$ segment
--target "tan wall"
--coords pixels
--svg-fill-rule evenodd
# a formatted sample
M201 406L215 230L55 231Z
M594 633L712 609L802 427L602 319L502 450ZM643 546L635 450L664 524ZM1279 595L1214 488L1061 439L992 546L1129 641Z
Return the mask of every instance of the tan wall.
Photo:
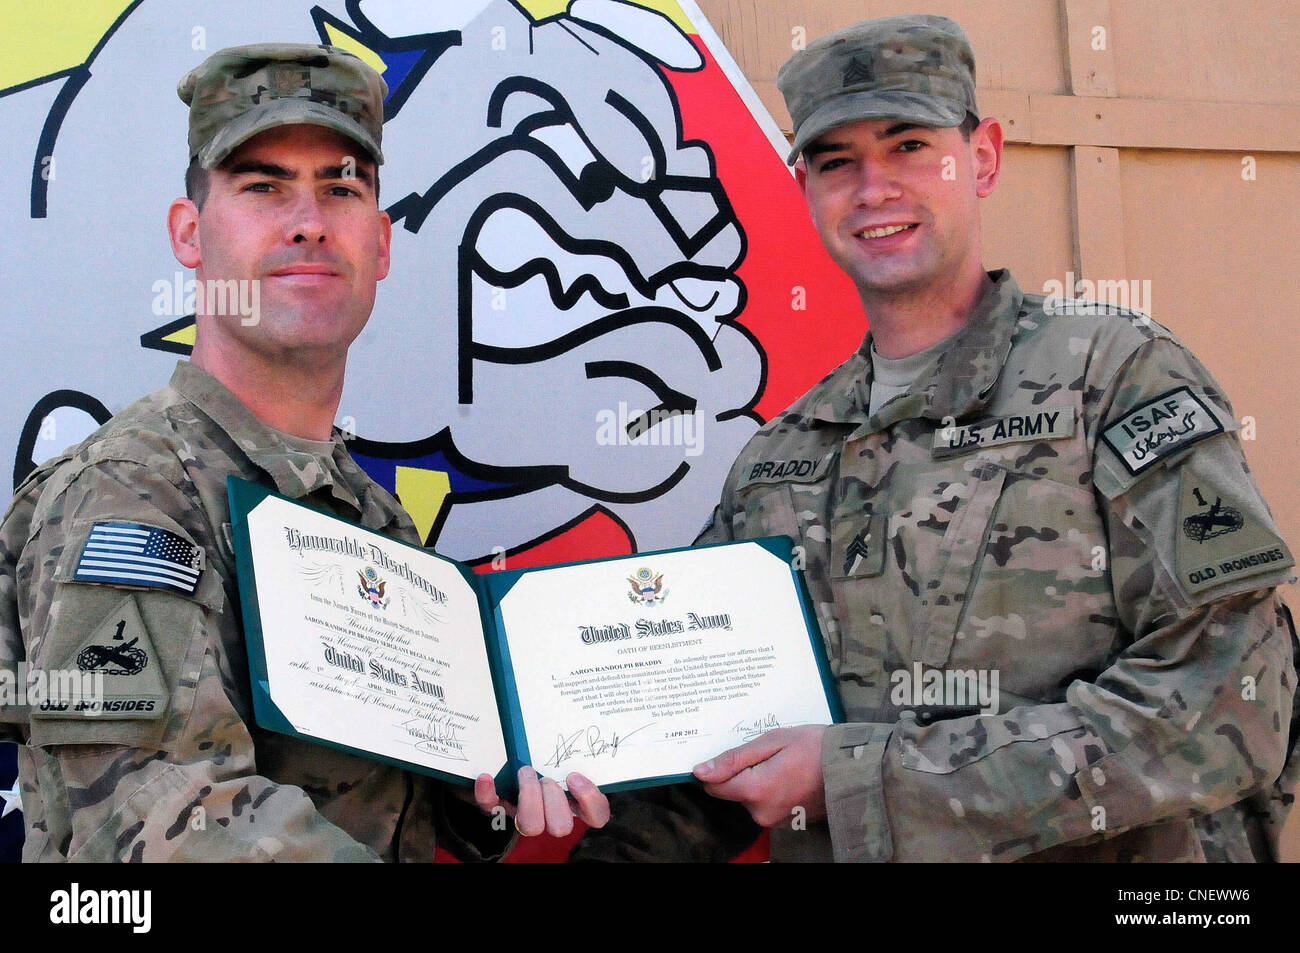
M943 13L962 24L976 53L978 94L983 114L1001 118L1009 138L1000 188L985 204L986 265L1011 267L1023 289L1036 291L1048 280L1065 281L1067 271L1092 280L1151 281L1150 312L1193 349L1229 393L1238 419L1254 418L1256 439L1244 441L1247 458L1294 552L1300 549L1299 444L1291 418L1300 404L1300 78L1295 68L1300 5L1288 0L939 0L927 3L826 0L697 0L784 131L791 123L775 84L775 73L801 35L808 40L866 17L915 12ZM1286 859L1300 861L1300 816L1293 816L1286 837ZM1291 605L1300 610L1300 586L1285 591ZM1104 30L1104 49L1093 49L1098 27Z

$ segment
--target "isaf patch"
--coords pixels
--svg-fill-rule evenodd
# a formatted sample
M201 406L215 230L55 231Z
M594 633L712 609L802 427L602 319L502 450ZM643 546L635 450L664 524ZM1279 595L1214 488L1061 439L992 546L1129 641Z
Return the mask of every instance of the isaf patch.
M1130 474L1136 476L1144 472L1160 460L1201 440L1224 432L1224 427L1202 400L1187 387L1180 387L1165 393L1135 409L1102 431L1102 439L1120 459Z
M151 525L122 521L98 521L93 525L79 558L72 578L77 581L165 589L191 595L195 592L204 563L204 551L176 533Z
M1180 476L1179 499L1179 518L1175 548L1175 565L1181 586L1191 595L1219 586L1293 566L1295 562L1282 539L1269 526L1264 525L1233 503L1239 502L1224 495L1213 481L1198 473L1191 466L1184 466Z
M64 660L59 671L46 673L50 690L47 698L32 709L32 717L57 718L156 719L165 713L167 697L158 657L134 596L129 594L82 640L71 657Z

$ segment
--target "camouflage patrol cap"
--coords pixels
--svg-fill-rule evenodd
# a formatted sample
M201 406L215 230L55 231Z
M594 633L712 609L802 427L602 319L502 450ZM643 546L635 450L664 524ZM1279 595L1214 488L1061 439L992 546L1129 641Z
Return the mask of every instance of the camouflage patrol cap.
M795 138L787 162L792 165L810 142L834 127L859 120L893 118L933 127L959 126L968 114L979 119L975 95L975 58L965 34L955 22L942 16L917 14L888 17L864 21L818 39L784 63L776 80L794 122Z
M228 48L215 53L181 79L176 92L190 109L188 142L191 159L196 158L205 169L214 168L242 143L268 128L301 123L329 127L361 144L377 164L384 162L381 150L383 103L388 88L378 73L353 54L331 46L299 43L267 43Z

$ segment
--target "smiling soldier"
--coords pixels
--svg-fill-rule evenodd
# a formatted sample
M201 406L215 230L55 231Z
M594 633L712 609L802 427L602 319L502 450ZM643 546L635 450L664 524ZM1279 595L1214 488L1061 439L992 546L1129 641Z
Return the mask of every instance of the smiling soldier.
M973 53L959 26L942 17L913 15L864 22L814 42L784 65L778 78L796 129L791 159L824 247L856 285L871 328L860 350L757 434L736 461L701 544L779 534L791 536L806 555L808 580L848 723L776 729L695 769L702 783L616 799L613 825L584 838L574 859L726 858L770 826L773 859L898 860L1274 860L1295 779L1283 767L1294 740L1294 627L1274 588L1291 578L1292 559L1245 465L1230 404L1204 367L1164 328L1139 314L1102 308L1063 316L982 263L979 203L998 183L1004 137L998 121L977 114ZM988 712L967 692L947 698L945 686L969 684L973 674L1000 688Z
M348 348L369 320L378 281L388 273L391 225L377 205L385 85L379 75L350 53L306 44L260 44L219 51L183 78L177 92L190 109L187 196L169 206L168 229L175 257L196 272L198 313L192 361L180 363L167 387L126 408L87 440L38 469L19 489L0 530L0 665L11 672L91 669L103 679L103 700L88 706L7 707L0 712L19 741L27 860L432 860L436 834L466 860L501 856L512 836L430 778L263 730L254 723L225 484L232 474L408 542L420 543L413 523L394 498L359 470L332 424L342 392ZM523 768L517 826L524 833L567 833L573 819L560 787ZM569 783L585 821L600 825L608 814L603 794L575 774ZM491 782L479 781L478 802L486 810L498 804Z

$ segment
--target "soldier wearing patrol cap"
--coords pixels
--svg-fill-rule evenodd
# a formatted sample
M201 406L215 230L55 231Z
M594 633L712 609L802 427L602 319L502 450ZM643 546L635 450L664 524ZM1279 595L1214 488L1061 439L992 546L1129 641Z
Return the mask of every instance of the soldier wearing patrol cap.
M1062 307L1021 291L1008 272L983 270L978 202L996 186L1002 155L1001 126L978 115L972 50L958 25L942 17L913 15L867 21L825 37L795 55L777 75L795 125L791 161L826 249L856 284L871 328L860 350L755 436L734 465L700 544L783 533L807 555L807 577L848 723L777 729L696 768L697 785L616 797L612 825L583 838L574 859L726 858L770 826L773 859L898 860L1272 860L1295 785L1296 688L1294 627L1274 587L1291 580L1294 561L1246 467L1231 407L1210 374L1170 332L1145 316L1114 308Z
M348 347L365 325L389 263L390 221L377 205L385 84L376 72L350 53L326 46L277 43L232 48L216 53L182 79L177 91L189 109L189 198L172 202L167 227L177 259L197 272L197 335L191 362L180 362L168 386L124 409L90 437L39 468L19 487L0 528L0 670L12 687L29 673L88 672L103 680L89 703L8 704L0 710L0 728L19 748L27 860L431 860L436 834L465 859L489 859L504 854L512 835L429 778L262 730L254 723L225 483L232 474L417 545L419 533L394 497L362 473L332 426L341 395ZM528 767L522 770L517 826L523 833L564 832L572 817L560 789L544 790ZM585 821L602 824L608 805L594 786L575 775L569 783ZM491 784L480 779L476 801L486 811L499 803ZM120 557L127 544L143 548L139 557Z

